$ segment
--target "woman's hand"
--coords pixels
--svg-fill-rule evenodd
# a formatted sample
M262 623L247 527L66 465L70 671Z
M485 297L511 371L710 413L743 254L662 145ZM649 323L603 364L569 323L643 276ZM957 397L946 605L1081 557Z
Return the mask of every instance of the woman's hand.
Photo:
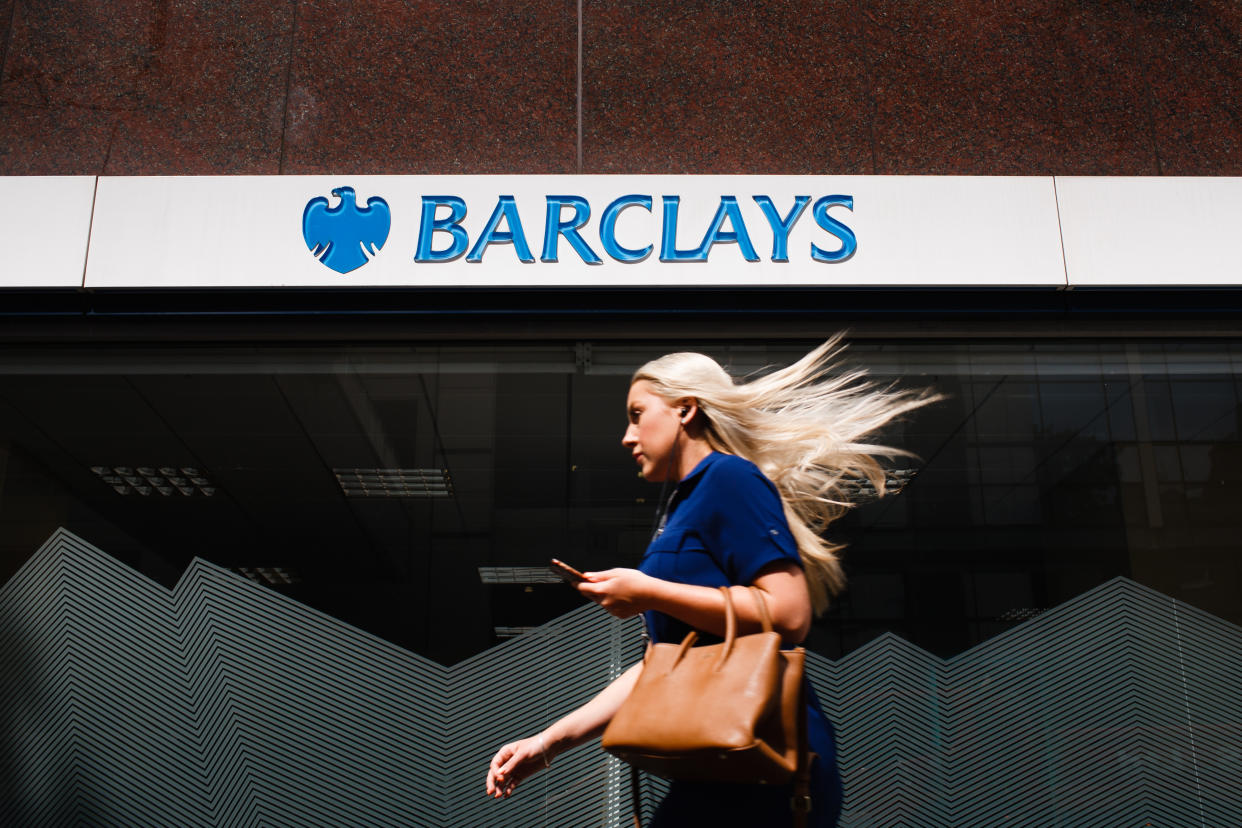
M651 608L651 602L659 580L636 569L615 568L599 572L584 573L586 580L576 584L578 591L618 618L629 618Z
M557 721L535 736L505 745L495 755L490 764L486 782L486 793L493 798L504 798L511 795L518 784L537 771L549 766L553 757L598 736L606 726L634 686L642 669L642 662L638 662L626 670L590 701Z
M486 790L488 795L494 798L507 798L513 793L519 783L536 772L549 766L551 758L546 751L546 742L542 734L515 742L503 746L492 759L486 781Z

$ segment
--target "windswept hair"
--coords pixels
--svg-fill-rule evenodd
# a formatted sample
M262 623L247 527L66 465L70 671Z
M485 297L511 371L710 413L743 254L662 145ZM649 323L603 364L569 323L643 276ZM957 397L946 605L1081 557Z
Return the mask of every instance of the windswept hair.
M835 361L844 350L840 333L789 366L744 382L735 381L716 361L701 353L683 352L670 354L642 365L630 381L646 380L657 395L671 402L688 397L697 401L706 440L713 449L740 456L754 463L776 485L805 569L814 612L821 613L846 584L838 553L843 547L821 537L830 524L852 507L845 490L866 478L881 496L885 490L885 471L877 459L911 456L908 451L868 442L876 432L899 416L941 398L928 390L897 390L869 382L863 369L839 371Z

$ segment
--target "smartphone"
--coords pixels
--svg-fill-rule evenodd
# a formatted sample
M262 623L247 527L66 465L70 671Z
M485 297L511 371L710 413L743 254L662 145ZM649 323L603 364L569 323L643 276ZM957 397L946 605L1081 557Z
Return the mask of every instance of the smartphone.
M585 577L580 571L557 559L551 558L549 564L550 568L564 579L567 583L576 583L585 581Z

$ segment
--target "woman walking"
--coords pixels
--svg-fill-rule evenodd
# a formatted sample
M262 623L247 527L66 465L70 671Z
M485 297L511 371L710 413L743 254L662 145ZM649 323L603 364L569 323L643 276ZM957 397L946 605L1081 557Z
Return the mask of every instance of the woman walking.
M850 506L841 493L843 482L867 478L883 493L884 474L876 458L905 454L899 450L870 443L867 438L893 419L934 399L929 394L878 389L864 382L862 372L833 375L831 361L838 352L838 336L792 365L750 382L738 383L711 358L695 353L673 353L644 365L633 376L627 400L628 425L623 440L646 479L673 487L662 503L656 531L639 567L588 572L575 588L613 615L624 618L642 614L652 642L679 642L693 628L708 642L725 634L725 600L718 588L730 586L740 635L761 630L758 607L745 593L748 586L762 590L775 629L789 647L807 636L813 618L845 584L837 549L819 534ZM502 746L491 762L485 788L494 797L508 797L522 780L548 765L558 753L600 735L631 691L642 669L641 661L626 671L589 702L533 736ZM792 825L791 786L675 781L653 817L656 828L702 824L742 827ZM833 733L808 682L806 686L808 739L812 754L810 826L834 827L842 804Z

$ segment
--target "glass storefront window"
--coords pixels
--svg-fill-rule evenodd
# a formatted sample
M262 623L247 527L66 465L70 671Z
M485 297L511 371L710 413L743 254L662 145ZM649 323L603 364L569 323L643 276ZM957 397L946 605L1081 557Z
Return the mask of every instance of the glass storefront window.
M649 535L658 489L638 479L620 442L628 376L642 361L672 350L703 350L742 375L794 360L815 342L600 342L431 346L276 347L7 350L0 356L0 579L6 579L60 525L168 586L196 556L233 569L325 612L443 663L454 663L578 606L574 593L537 575L553 554L586 569L636 564ZM917 455L895 465L911 478L899 495L863 503L831 531L846 542L850 589L815 627L811 648L835 659L890 631L942 657L957 654L1120 574L1234 623L1242 623L1242 576L1236 552L1242 497L1242 345L1228 341L859 341L847 353L879 382L936 388L947 400L915 415L885 437Z

